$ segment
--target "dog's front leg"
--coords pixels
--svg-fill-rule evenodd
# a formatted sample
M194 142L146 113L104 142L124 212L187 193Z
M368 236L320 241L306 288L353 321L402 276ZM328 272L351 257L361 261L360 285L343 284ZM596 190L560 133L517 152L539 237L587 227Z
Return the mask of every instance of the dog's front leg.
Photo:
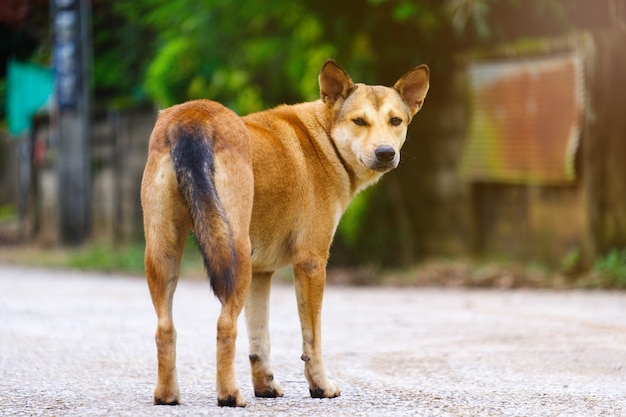
M305 363L305 375L307 379L311 396L315 398L333 398L340 395L340 391L337 385L327 377L326 370L323 364L321 342L321 313L323 294L326 280L325 259L313 257L309 260L294 265L295 284L303 341L303 353L301 358Z
M254 273L252 280L249 295L245 310L249 341L249 355L254 392L257 397L273 398L284 396L281 386L274 378L270 363L269 307L269 300L272 272Z

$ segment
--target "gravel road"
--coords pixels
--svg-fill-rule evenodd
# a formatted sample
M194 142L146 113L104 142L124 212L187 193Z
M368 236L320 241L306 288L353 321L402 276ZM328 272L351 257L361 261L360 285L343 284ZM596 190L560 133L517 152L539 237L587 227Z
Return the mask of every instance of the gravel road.
M178 331L178 368L183 404L175 407L151 405L156 373L156 350L153 339L156 320L143 278L0 266L0 416L244 416L248 415L337 416L626 416L626 293L597 291L511 291L420 288L327 287L323 317L324 350L329 372L342 388L342 397L329 400L310 399L302 371L299 328L293 287L278 284L273 287L271 316L272 356L275 374L286 394L280 399L255 399L249 379L245 326L241 319L236 363L239 383L249 405L244 409L217 408L214 383L215 329L219 306L206 281L182 280L175 298L175 318Z

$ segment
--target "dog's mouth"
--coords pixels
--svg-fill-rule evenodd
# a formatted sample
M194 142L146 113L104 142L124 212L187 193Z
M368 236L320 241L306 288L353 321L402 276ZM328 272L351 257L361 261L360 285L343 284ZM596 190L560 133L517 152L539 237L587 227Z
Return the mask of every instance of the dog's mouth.
M376 163L372 166L370 166L370 170L371 169L378 172L384 173L396 168L396 164L390 163L382 163L378 162L380 163Z
M392 170L396 168L399 162L395 160L389 161L382 161L375 159L368 161L360 158L360 163L367 168L376 172L385 173Z

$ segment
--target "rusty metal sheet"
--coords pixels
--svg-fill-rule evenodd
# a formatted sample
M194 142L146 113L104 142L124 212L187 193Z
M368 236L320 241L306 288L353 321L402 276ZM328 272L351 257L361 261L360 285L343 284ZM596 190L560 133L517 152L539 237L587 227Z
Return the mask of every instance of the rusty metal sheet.
M527 184L568 184L575 180L574 158L579 144L584 97L582 66L582 60L575 53L538 59L500 62L483 62L470 65L469 72L471 100L469 133L460 167L462 177L475 181Z

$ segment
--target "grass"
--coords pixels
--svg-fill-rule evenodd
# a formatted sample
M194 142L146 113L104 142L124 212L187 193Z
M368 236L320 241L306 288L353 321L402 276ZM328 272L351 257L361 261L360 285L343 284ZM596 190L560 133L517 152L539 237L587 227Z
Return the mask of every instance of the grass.
M109 272L123 272L133 274L144 275L144 257L145 245L141 244L137 244L120 247L114 247L109 244L96 244L87 246L83 249L71 252L68 257L67 263L70 268L82 270L91 270ZM190 237L186 245L181 267L181 275L194 277L205 276L202 258L200 254L194 239Z
M363 267L330 267L328 271L328 283L352 285L433 286L504 288L595 288L626 289L626 248L613 250L598 259L592 267L585 271L578 268L579 257L577 253L568 254L563 260L560 270L552 270L536 262L523 263L518 261L495 259L480 260L464 258L446 259L429 259L401 269L382 269ZM117 247L109 243L92 243L76 249L1 246L0 251L0 262L52 268L132 274L139 276L144 276L143 258L145 246L141 243ZM181 268L181 276L188 278L206 278L202 259L194 239L191 235L186 246ZM282 282L291 282L293 278L291 269L277 270L276 279Z
M626 289L626 248L619 249L615 248L596 261L591 272L586 278L583 283L585 287L604 288L613 288Z
M79 248L39 248L32 246L21 246L17 247L5 246L0 251L0 262L59 269L75 269L85 271L96 271L110 273L123 273L135 275L144 275L144 257L145 245L141 243L119 246L104 242L99 242L85 245ZM186 246L181 268L181 275L194 278L205 276L202 259L194 240L190 238Z
M142 274L144 268L143 257L144 249L143 245L133 245L122 248L115 248L107 244L95 244L76 251L73 251L68 254L67 263L70 268L82 270L95 270L107 272L118 272L122 271L135 274Z

